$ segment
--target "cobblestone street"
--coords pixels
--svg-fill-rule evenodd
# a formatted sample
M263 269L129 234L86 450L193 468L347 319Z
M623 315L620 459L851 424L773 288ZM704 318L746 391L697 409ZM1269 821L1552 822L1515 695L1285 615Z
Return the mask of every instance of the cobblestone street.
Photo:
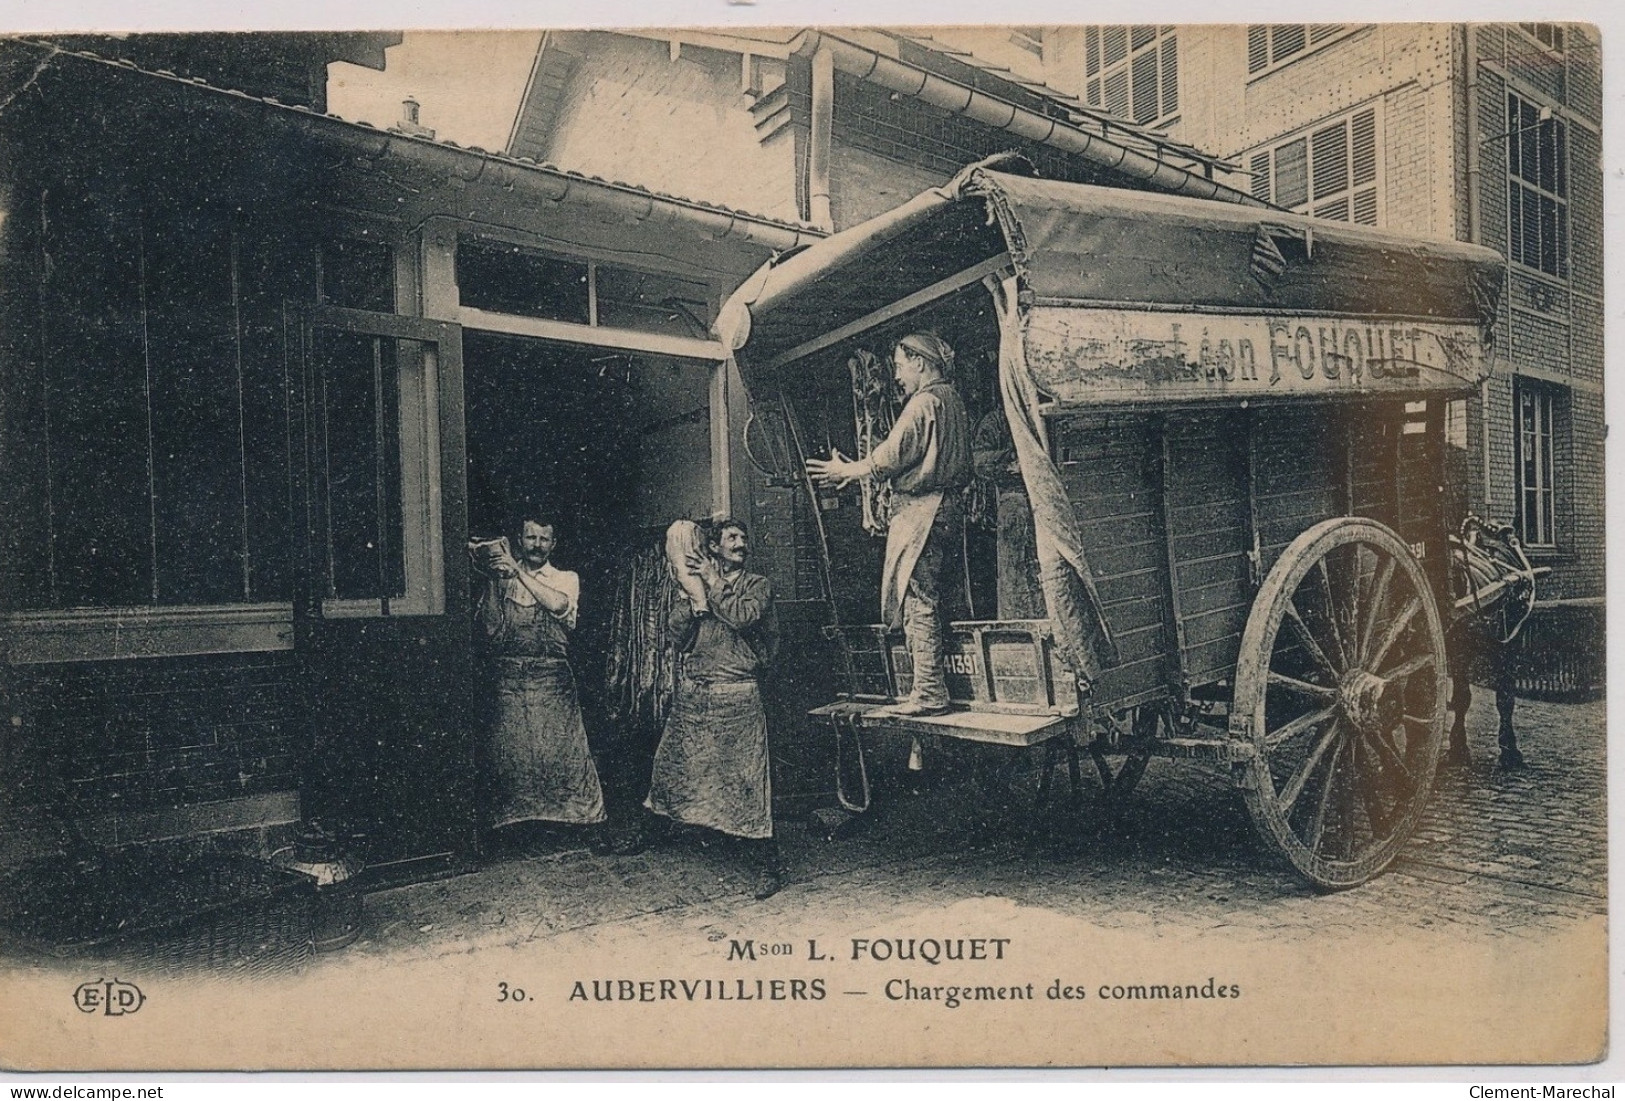
M1428 817L1389 872L1355 891L1318 895L1258 840L1230 780L1211 764L1153 761L1118 829L1106 827L1090 790L1066 854L1027 855L1018 818L977 828L953 789L905 800L879 828L857 840L825 841L802 822L784 823L780 830L793 881L779 896L762 903L750 898L751 877L732 853L689 839L631 857L600 857L579 849L509 860L479 873L370 895L362 938L337 958L438 955L520 943L573 929L655 915L680 922L687 907L731 913L733 924L760 924L790 913L811 922L810 912L882 914L895 906L994 896L1079 917L1101 927L1176 931L1233 928L1284 936L1368 925L1385 929L1455 927L1496 936L1529 935L1606 912L1605 704L1559 705L1520 701L1517 722L1530 768L1506 773L1496 766L1493 700L1479 691L1470 715L1473 761L1469 768L1442 768Z

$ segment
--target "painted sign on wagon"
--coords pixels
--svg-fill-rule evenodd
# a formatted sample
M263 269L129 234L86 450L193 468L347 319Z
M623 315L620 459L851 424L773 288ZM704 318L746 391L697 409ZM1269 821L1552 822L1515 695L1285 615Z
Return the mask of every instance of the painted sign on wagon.
M1026 354L1037 382L1062 405L1177 398L1319 397L1400 392L1465 392L1477 386L1489 369L1480 332L1475 325L1419 321L1299 316L1233 315L1115 309L1038 308L1032 309L1026 333Z

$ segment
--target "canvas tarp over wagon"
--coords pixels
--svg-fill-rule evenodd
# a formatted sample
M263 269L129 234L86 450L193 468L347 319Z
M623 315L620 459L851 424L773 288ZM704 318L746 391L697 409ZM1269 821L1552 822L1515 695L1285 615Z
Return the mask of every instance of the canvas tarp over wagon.
M848 692L816 713L847 734L879 728L1025 746L1051 742L1092 754L1111 797L1127 793L1152 755L1214 760L1230 768L1259 831L1317 886L1353 886L1382 871L1404 844L1425 808L1444 738L1448 694L1449 534L1458 517L1449 499L1447 405L1475 392L1489 371L1489 329L1501 281L1501 258L1482 248L1228 204L1042 180L981 164L892 211L763 267L726 303L717 326L758 402L780 400L793 427L810 378L845 379L847 358L862 347L888 360L891 343L908 331L934 327L995 378L1032 514L1045 619L955 624L947 668L960 706L942 718L900 718L877 713L908 686L907 650L880 626L837 627L848 661ZM797 467L811 447L793 430Z

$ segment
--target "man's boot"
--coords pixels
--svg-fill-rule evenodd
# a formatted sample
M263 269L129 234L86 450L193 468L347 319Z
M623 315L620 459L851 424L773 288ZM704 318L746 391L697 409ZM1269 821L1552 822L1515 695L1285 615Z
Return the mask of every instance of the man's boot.
M753 896L759 900L769 898L783 888L788 880L788 875L775 837L747 842L752 861L757 873Z

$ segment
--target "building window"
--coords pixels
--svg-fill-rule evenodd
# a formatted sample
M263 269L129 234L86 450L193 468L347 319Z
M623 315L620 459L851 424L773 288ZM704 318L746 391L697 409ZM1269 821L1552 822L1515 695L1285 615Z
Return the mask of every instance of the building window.
M1302 25L1254 25L1249 27L1248 58L1248 75L1255 75L1298 56L1338 35L1346 29L1342 24Z
M1566 125L1548 109L1543 109L1515 94L1508 94L1506 139L1509 182L1508 242L1510 258L1515 262L1559 278L1568 278L1568 239Z
M1565 35L1563 25L1551 23L1521 23L1517 25L1528 35L1556 54L1562 54L1565 50Z
M1011 29L1010 42L1041 60L1044 55L1044 48L1045 30L1040 27L1015 27Z
M1515 405L1517 445L1517 472L1519 492L1518 521L1520 537L1527 546L1550 547L1556 544L1554 525L1554 412L1556 405L1553 389L1519 378L1515 384Z
M4 445L15 476L0 495L11 552L2 570L4 605L13 612L146 607L189 608L282 602L289 598L286 400L282 346L284 299L315 299L313 254L300 233L280 224L250 222L225 204L169 198L161 202L65 184L14 197L30 218L7 223L0 263L8 288L28 287L4 310L10 400Z
M1167 121L1179 112L1178 54L1174 27L1138 25L1126 26L1089 27L1086 31L1086 90L1088 104L1142 124L1159 124Z
M1249 163L1253 196L1282 207L1324 218L1377 226L1379 201L1376 108L1367 108L1251 155Z
M493 313L659 335L704 339L709 332L711 294L708 285L676 276L616 267L585 260L552 256L509 243L471 238L460 239L456 257L459 306Z

